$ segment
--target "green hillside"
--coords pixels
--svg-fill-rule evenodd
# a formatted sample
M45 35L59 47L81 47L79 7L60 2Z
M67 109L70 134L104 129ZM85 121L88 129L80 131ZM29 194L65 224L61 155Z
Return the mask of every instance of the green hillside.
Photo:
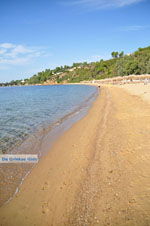
M135 75L146 74L150 74L150 45L149 47L143 48L139 48L138 50L131 54L126 55L125 56L123 52L117 53L119 52L112 52L112 58L109 60L101 60L97 62L87 63L88 62L78 63L74 63L71 67L69 66L58 67L53 70L47 69L44 71L38 73L30 78L23 81L22 80L12 81L10 83L0 84L1 86L14 85L37 84L42 84L46 82L49 83L73 83L88 80L109 78L119 76L123 76L135 74Z

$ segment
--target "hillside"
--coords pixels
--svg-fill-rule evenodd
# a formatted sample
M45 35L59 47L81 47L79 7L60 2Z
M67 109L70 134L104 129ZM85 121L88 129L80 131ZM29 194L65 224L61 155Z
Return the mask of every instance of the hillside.
M112 52L112 59L106 60L101 60L97 62L87 63L88 62L79 63L75 63L71 66L64 66L58 67L53 70L47 69L34 75L30 79L12 81L9 83L1 83L0 86L17 85L48 84L69 83L73 83L83 81L93 80L94 79L99 80L107 78L110 78L118 76L137 75L146 74L150 74L150 46L144 48L139 48L138 50L131 54L126 55L122 52L118 53L119 52Z

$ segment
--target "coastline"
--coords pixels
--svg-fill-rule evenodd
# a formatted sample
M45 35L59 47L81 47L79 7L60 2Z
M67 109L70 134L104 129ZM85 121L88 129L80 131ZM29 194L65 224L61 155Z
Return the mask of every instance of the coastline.
M52 144L67 130L75 123L82 118L87 114L91 106L97 97L98 93L96 88L94 93L84 100L72 111L53 123L38 127L30 134L28 136L20 145L14 148L11 152L11 154L17 154L21 153L28 154L37 154L40 160L43 156L47 154L51 148ZM32 164L1 164L0 167L1 174L0 177L1 180L0 185L0 206L4 205L11 201L18 192L20 188L26 177L30 174L34 166L36 165Z
M20 191L11 202L0 208L0 221L2 226L35 225L106 225L128 225L144 225L150 221L148 213L149 209L149 204L147 198L149 194L148 187L148 175L149 171L148 162L150 156L148 152L149 138L148 132L150 121L148 104L135 95L134 96L125 91L120 87L106 86L102 86L101 93L98 97L87 115L75 124L59 138L57 142L53 144L50 152L45 156L41 160L34 168L22 185Z

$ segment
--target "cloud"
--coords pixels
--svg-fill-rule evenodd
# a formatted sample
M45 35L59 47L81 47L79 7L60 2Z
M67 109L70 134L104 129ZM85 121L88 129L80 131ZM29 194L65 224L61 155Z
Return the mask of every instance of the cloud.
M126 6L127 6L140 2L145 1L143 0L73 0L71 3L67 3L73 5L77 5L92 9L97 9L114 8L120 8Z
M33 47L29 47L22 45L18 45L10 43L0 43L0 64L11 65L19 65L30 62L33 59L41 56L45 54L45 52L40 48Z
M6 53L6 49L0 49L0 55L1 55L5 53Z
M124 32L133 31L137 31L144 30L150 27L148 26L134 25L130 25L132 26L124 26L119 28L119 31L126 31Z
M0 48L11 49L11 48L15 47L15 45L11 43L1 43L0 46Z
M98 55L95 55L91 56L86 60L91 62L94 61L98 61L102 59L103 59L103 57Z
M99 61L103 59L104 60L106 60L110 58L110 54L105 53L101 55L93 55L83 58L78 58L74 60L77 62L86 62L90 63L91 62L95 62Z
M109 59L110 56L106 53L102 55L95 55L89 56L87 60L85 61L90 62L94 62L102 60L102 59L105 60Z

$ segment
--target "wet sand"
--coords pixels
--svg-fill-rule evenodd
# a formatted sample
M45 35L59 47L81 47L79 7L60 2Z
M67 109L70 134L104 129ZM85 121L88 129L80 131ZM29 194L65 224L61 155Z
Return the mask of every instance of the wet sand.
M121 87L111 86L105 86L101 88L101 93L87 115L61 136L58 141L54 144L47 156L44 156L24 182L19 192L10 203L0 208L0 225L5 226L29 226L36 225L38 226L85 225L89 226L94 225L113 225L111 226L136 225L143 226L150 225L150 189L149 182L150 168L149 164L150 156L150 105L142 98L139 92L133 94L128 90Z

